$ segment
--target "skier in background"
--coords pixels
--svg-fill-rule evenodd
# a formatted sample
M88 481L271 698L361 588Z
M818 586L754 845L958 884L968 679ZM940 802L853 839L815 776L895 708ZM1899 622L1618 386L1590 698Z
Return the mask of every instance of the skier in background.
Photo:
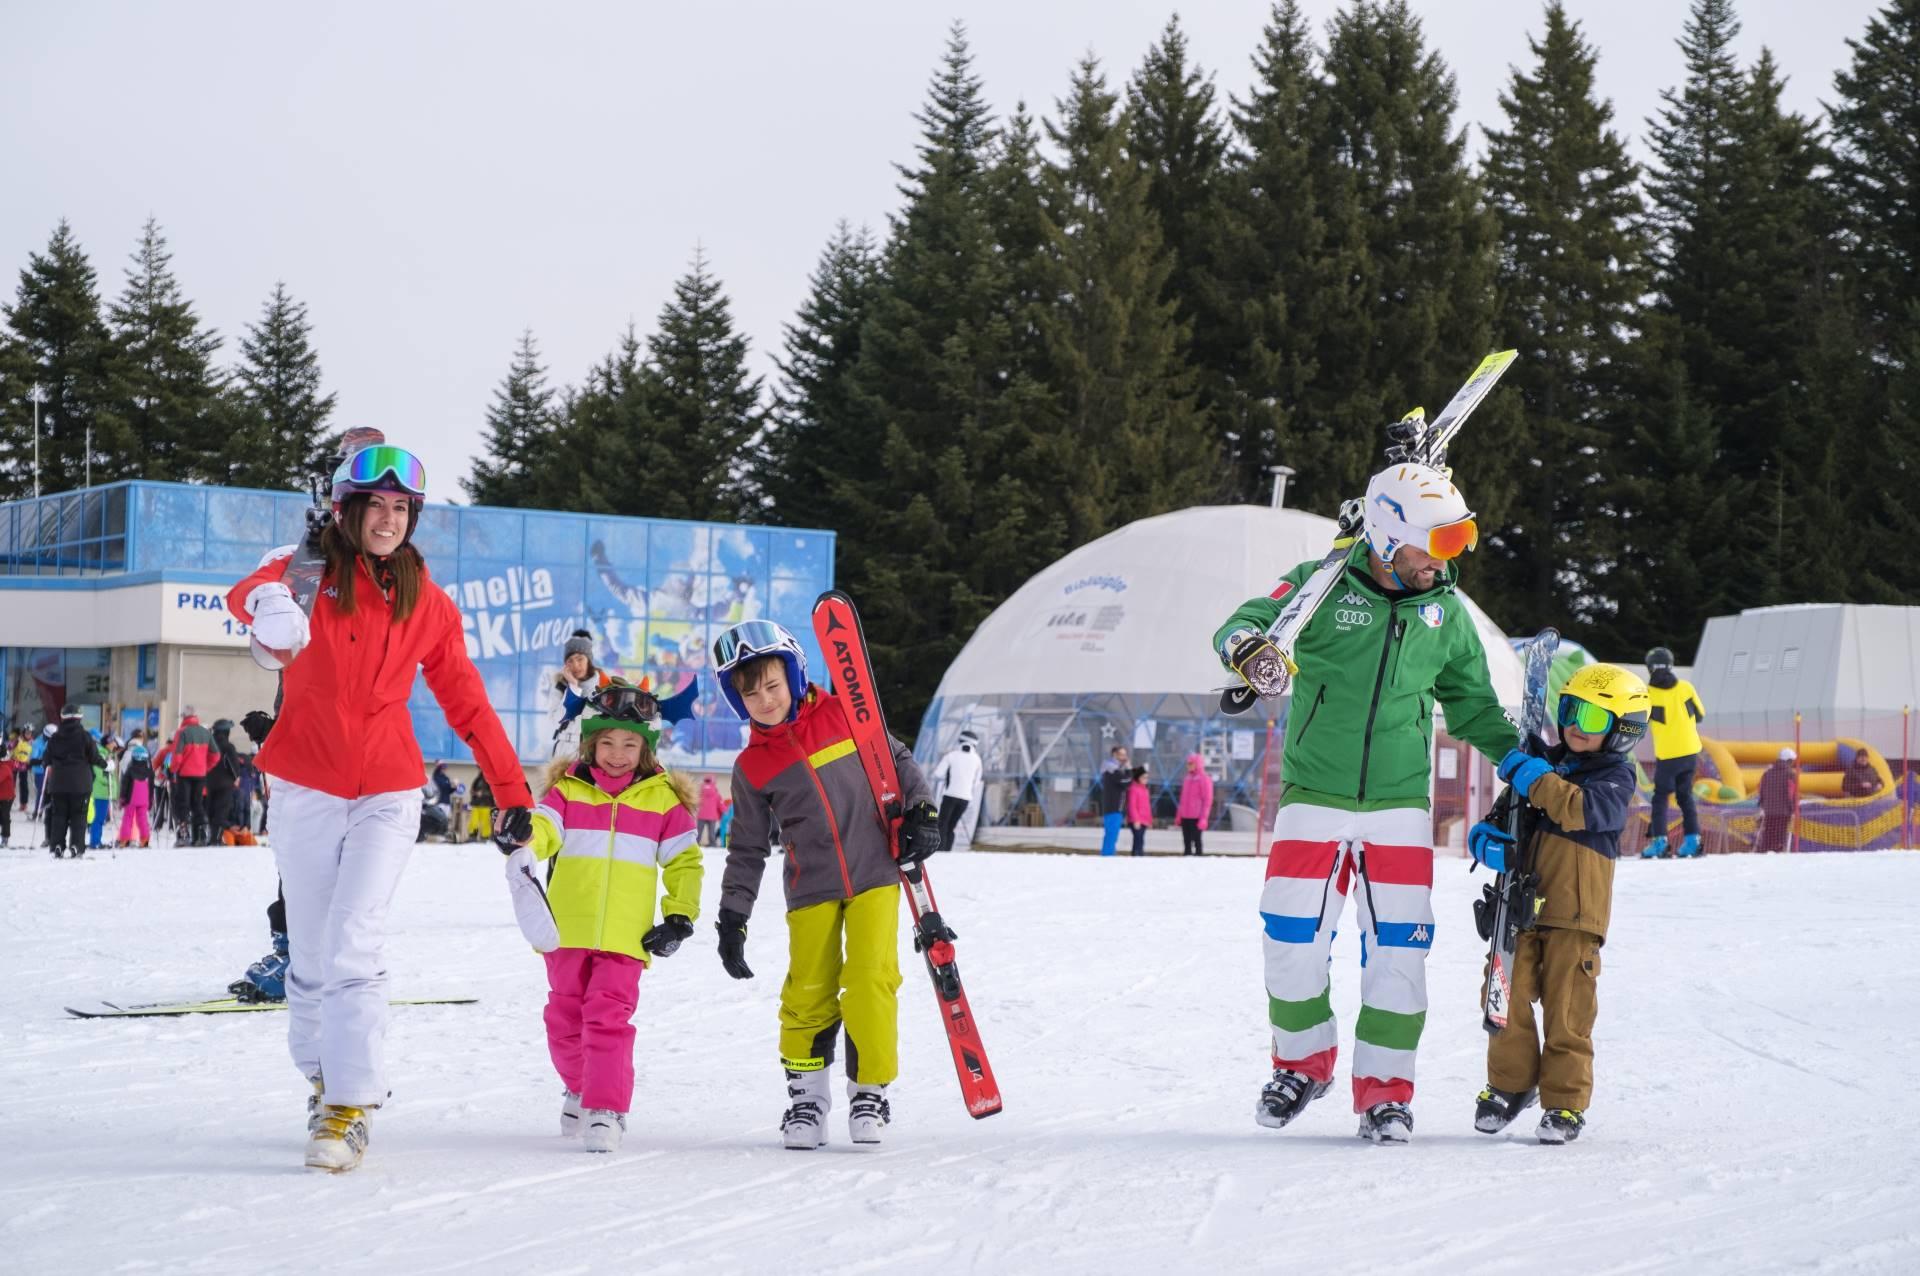
M1130 756L1126 747L1114 746L1099 778L1099 804L1102 821L1102 840L1100 850L1102 856L1117 855L1118 838L1125 819L1124 813L1126 789L1130 779Z
M1676 677L1672 651L1658 646L1646 654L1651 711L1651 728L1656 762L1650 821L1650 839L1641 853L1643 858L1654 859L1668 853L1667 803L1670 794L1680 808L1684 835L1676 853L1680 859L1697 855L1701 846L1693 783L1702 746L1697 726L1704 720L1704 708L1692 684Z
M1791 747L1782 747L1776 760L1762 773L1757 795L1762 818L1756 839L1755 850L1763 852L1784 852L1790 849L1793 825L1799 798L1799 781L1796 754Z
M807 680L802 650L791 633L771 621L753 620L731 627L714 641L714 654L723 692L737 715L752 722L751 738L734 765L732 826L717 923L723 967L735 980L753 977L744 957L747 926L778 831L786 841L785 887L789 946L788 973L781 990L779 1046L789 1105L781 1119L785 1147L807 1151L825 1143L834 1047L844 1025L850 1137L855 1144L878 1144L891 1115L886 1090L898 1072L899 866L921 862L940 848L938 821L926 780L905 745L892 741L904 812L896 844L881 819L840 702Z
M296 546L278 548L225 596L228 614L251 627L261 655L283 668L281 710L258 757L259 769L278 780L279 828L272 841L285 895L291 960L287 979L290 1054L313 1089L305 1164L334 1172L359 1165L369 1139L369 1114L389 1097L384 1064L388 967L383 951L388 911L419 829L423 765L406 701L420 673L456 734L467 742L504 806L500 819L525 828L532 801L519 762L465 647L458 608L432 580L413 539L426 493L424 466L405 449L379 444L354 450L334 472L331 520L320 539L325 566L309 618L285 582ZM360 656L367 649L384 653L377 662Z
M723 801L717 785L710 775L702 778L696 813L698 843L703 846L713 846L718 823L723 809Z
M1506 871L1515 846L1506 824L1511 804L1518 800L1540 812L1528 829L1530 871L1538 876L1538 914L1516 940L1508 1025L1488 1039L1487 1084L1476 1098L1475 1129L1491 1135L1502 1131L1537 1098L1545 1110L1535 1135L1544 1144L1573 1142L1583 1130L1593 1088L1593 1028L1597 1015L1597 985L1611 908L1611 892L1620 839L1637 786L1631 751L1646 734L1649 705L1646 685L1629 671L1610 664L1591 664L1572 675L1558 699L1556 719L1562 744L1509 769L1509 785L1487 817L1469 831L1469 848L1475 860L1497 873ZM1540 1029L1536 1029L1533 1001L1541 1003Z
M1188 756L1176 813L1182 833L1183 855L1200 856L1203 852L1203 833L1208 827L1213 801L1213 780L1205 773L1202 755L1195 753Z
M214 761L215 748L212 734L199 720L193 707L185 706L180 725L169 748L175 792L175 811L181 842L189 846L206 846L212 842L211 825L207 811L206 776Z
M549 702L550 739L553 756L574 756L581 746L578 719L594 694L611 683L610 675L593 663L593 643L591 633L583 629L574 631L563 647L563 665L550 687Z
M137 737L128 747L120 781L122 816L116 844L121 847L149 847L151 840L148 812L151 802L151 784L153 772L144 742ZM136 831L139 837L137 842L132 838Z
M95 771L105 764L98 747L83 722L79 705L70 703L61 710L60 721L44 751L45 774L42 788L46 795L46 832L49 849L56 858L66 854L78 859L86 849L88 810L95 783Z
M1429 765L1434 702L1445 707L1449 731L1501 763L1502 777L1525 757L1494 690L1477 626L1455 593L1458 556L1478 543L1474 514L1446 475L1425 465L1397 464L1372 477L1365 496L1364 525L1327 600L1297 637L1282 786L1261 902L1273 1072L1255 1105L1258 1124L1279 1129L1331 1087L1339 1037L1330 1003L1329 950L1350 886L1366 944L1351 1082L1361 1138L1403 1144L1411 1137L1415 1058L1427 1006L1425 963L1434 936ZM1234 673L1274 654L1265 632L1319 564L1307 561L1290 570L1273 593L1246 601L1220 627L1214 639L1217 656Z
M931 778L940 791L939 823L942 851L951 851L954 842L955 831L971 803L982 773L982 761L977 750L978 738L973 731L962 729L953 748L940 759Z

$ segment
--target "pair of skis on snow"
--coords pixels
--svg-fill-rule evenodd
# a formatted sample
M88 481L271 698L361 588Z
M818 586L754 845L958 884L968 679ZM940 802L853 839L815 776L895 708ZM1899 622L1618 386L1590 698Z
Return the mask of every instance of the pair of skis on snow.
M815 635L831 671L832 692L842 707L890 843L896 843L903 810L903 794L861 624L853 602L840 591L827 591L817 598L812 616ZM922 863L900 869L913 922L916 948L923 957L938 1000L962 1094L968 1113L978 1120L1001 1111L1003 1102L960 978L953 943L956 936L940 912Z

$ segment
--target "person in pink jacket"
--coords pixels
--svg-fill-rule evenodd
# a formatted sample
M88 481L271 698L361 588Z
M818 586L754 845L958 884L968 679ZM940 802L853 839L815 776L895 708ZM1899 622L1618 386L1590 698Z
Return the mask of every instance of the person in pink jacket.
M1195 753L1188 756L1177 809L1177 816L1182 833L1183 855L1202 855L1202 833L1208 826L1213 800L1213 780L1204 772L1202 755Z
M698 845L713 846L717 828L724 812L724 803L713 777L709 776L703 779L699 793L696 813Z
M1131 772L1131 779L1125 794L1125 819L1132 831L1132 855L1137 856L1143 855L1145 835L1152 822L1151 797L1145 781L1147 770L1146 766L1135 766Z

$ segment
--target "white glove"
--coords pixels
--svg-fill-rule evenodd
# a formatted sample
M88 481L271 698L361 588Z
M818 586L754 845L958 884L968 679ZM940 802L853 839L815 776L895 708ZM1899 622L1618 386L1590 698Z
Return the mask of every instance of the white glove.
M538 952L551 952L560 946L557 925L535 868L536 860L531 848L523 847L507 857L505 872L517 922L524 938Z
M248 595L247 608L252 617L251 628L261 645L281 652L298 653L310 640L309 619L296 603L287 587L279 582L268 582L257 587Z

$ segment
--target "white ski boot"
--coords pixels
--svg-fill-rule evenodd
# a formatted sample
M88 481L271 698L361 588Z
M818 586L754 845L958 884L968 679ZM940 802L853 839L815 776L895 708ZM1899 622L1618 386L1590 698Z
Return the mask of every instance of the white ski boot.
M318 1120L324 1101L323 1097L324 1089L323 1077L317 1073L310 1078L311 1092L306 1101L308 1134L312 1133Z
M827 1142L826 1120L830 1106L829 1074L823 1069L811 1072L787 1072L787 1092L790 1103L781 1120L784 1146L791 1150L813 1150Z
M1410 1107L1393 1101L1373 1105L1362 1114L1357 1134L1361 1137L1377 1144L1403 1145L1410 1142L1413 1124Z
M882 1132L890 1120L890 1109L884 1085L859 1085L850 1080L848 1084L849 1108L849 1131L851 1142L857 1145L876 1145L882 1143Z
M311 1126L305 1159L306 1166L333 1172L347 1171L359 1166L369 1139L368 1111L364 1108L323 1103Z
M559 1120L560 1132L563 1137L579 1137L582 1130L582 1117L581 1094L568 1090L563 1093L563 1103Z
M581 1115L583 1147L586 1152L607 1153L619 1149L626 1126L626 1115L606 1109L585 1109Z

